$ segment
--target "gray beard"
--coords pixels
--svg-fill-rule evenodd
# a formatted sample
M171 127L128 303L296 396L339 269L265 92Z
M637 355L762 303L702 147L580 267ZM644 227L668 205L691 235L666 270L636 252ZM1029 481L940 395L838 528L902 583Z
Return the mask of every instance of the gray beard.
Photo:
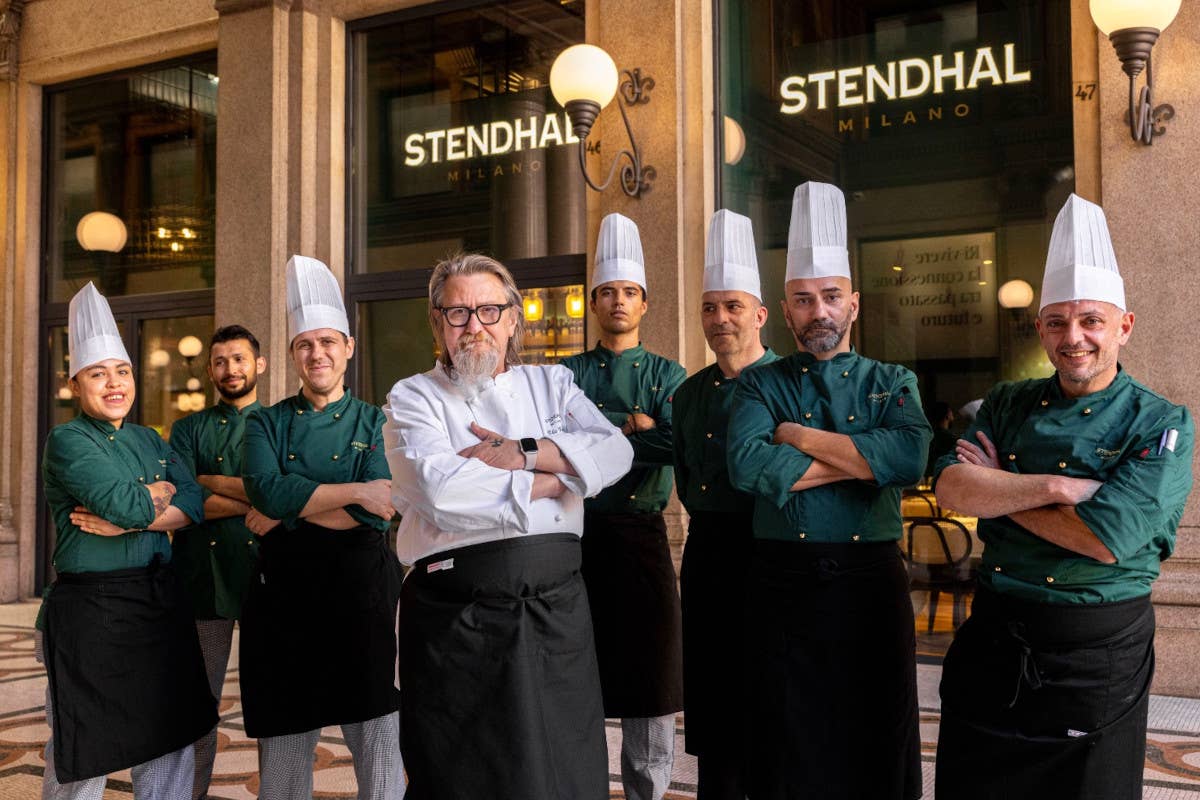
M822 354L833 350L840 345L848 330L848 325L841 327L833 325L832 329L828 327L810 325L798 333L797 337L808 352L815 354Z
M449 371L451 380L469 402L492 386L492 377L499 363L499 354L489 348L477 348L457 353Z

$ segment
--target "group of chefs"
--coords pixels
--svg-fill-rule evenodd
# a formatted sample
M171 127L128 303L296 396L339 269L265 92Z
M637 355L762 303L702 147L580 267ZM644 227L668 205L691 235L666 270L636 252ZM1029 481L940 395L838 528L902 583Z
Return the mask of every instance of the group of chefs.
M687 751L697 756L699 798L912 800L922 795L913 615L901 550L901 492L932 473L941 506L978 517L983 550L974 605L945 657L935 783L938 798L1140 797L1154 636L1150 586L1170 553L1192 478L1193 425L1189 412L1132 379L1117 360L1134 327L1102 209L1072 194L1054 222L1036 326L1054 374L994 387L953 451L925 470L931 432L911 370L871 359L850 345L859 306L847 252L845 199L837 186L809 181L795 189L780 310L794 341L785 355L762 345L766 317L750 219L723 209L709 223L699 321L716 361L688 378L680 365L645 348L639 328L650 307L642 245L634 221L615 213L602 220L589 299L599 343L556 366L521 365L522 295L506 266L483 254L457 254L435 265L427 312L438 355L430 370L395 383L382 410L352 396L343 381L355 348L337 280L321 261L296 255L287 263L288 354L302 386L274 406L258 403L256 380L268 367L252 332L234 324L212 334L207 365L219 402L174 424L169 442L127 419L136 394L132 363L105 298L89 283L70 301L70 385L82 413L49 433L43 463L44 488L56 528L55 579L43 602L35 645L48 673L44 799L102 798L108 773L131 768L134 797L185 800L209 796L219 704L237 620L244 730L258 742L258 796L275 800L310 798L320 729L341 725L362 799L598 800L610 796L605 718L621 719L620 779L630 800L660 800L670 790L678 711L685 711ZM673 485L691 521L677 584L663 516ZM386 533L399 514L395 554Z

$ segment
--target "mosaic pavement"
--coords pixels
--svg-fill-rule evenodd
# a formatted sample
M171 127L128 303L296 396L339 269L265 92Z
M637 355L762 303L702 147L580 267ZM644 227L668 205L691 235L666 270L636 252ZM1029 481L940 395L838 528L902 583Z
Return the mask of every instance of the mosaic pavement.
M37 603L0 605L0 800L38 798L43 764L42 749L48 733L44 713L45 675L33 656L33 624ZM1145 773L1144 800L1200 800L1200 700L1152 696ZM256 752L254 741L245 737L242 725L235 648L220 707L219 750L210 797L220 800L249 800L257 795ZM338 728L328 728L323 733L317 752L314 797L323 800L354 800L354 772ZM935 658L924 654L918 667L926 799L933 797L933 772L938 716L937 683L941 674ZM695 760L683 753L683 717L677 723L677 756L668 799L695 798ZM622 798L618 762L620 731L614 722L608 725L612 798ZM104 800L128 800L132 797L128 771L111 776Z

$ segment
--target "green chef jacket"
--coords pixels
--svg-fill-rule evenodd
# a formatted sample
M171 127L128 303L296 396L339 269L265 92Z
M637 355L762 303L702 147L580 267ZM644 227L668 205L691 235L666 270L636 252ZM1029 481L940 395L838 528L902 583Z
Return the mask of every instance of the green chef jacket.
M247 419L242 453L243 475L246 491L252 505L267 517L280 520L287 529L294 529L300 522L299 514L319 485L364 482L378 479L391 480L382 439L383 414L380 409L353 397L348 390L342 398L317 412L301 392L274 405L254 411ZM387 529L388 521L369 513L358 504L344 508L357 521L382 531Z
M672 404L674 417L673 435L674 441L676 492L690 515L707 512L752 512L754 504L753 495L738 491L730 483L727 464L727 428L738 378L726 378L716 363L702 369L690 377L676 390ZM745 368L747 370L777 361L780 357L768 348L763 356Z
M172 558L168 533L144 530L157 516L146 484L166 479L177 488L171 503L193 520L203 521L203 501L200 489L187 466L153 429L130 423L118 427L82 414L52 429L45 444L42 471L45 494L57 531L53 563L59 573L98 572L147 566L157 554L166 563ZM101 536L84 532L70 522L70 513L79 504L113 524L134 531L116 536Z
M1192 482L1191 459L1195 430L1188 409L1168 401L1119 370L1109 387L1077 399L1064 395L1057 377L999 384L988 393L975 421L962 438L976 442L975 432L983 431L995 445L1002 468L1014 473L1060 475L1098 480L1105 483L1090 500L1075 506L1078 515L1118 560L1109 566L1041 539L1007 517L979 520L978 533L984 544L979 580L998 592L1031 601L1065 603L1109 603L1148 594L1162 561L1172 553L1177 529ZM1165 431L1177 431L1173 451L1160 446ZM959 461L953 453L940 459L934 475Z
M174 563L185 584L197 619L238 619L246 588L256 560L258 549L257 539L244 524L244 517L236 516L202 522L177 531L173 539ZM262 407L255 401L240 410L221 400L215 405L177 421L172 427L170 443L173 449L194 474L240 477L242 472L242 444L246 420L251 412ZM206 488L200 487L205 500L213 493Z
M629 414L642 413L655 419L656 428L632 434L628 438L634 450L634 466L623 478L594 497L585 500L585 510L597 513L645 513L663 511L670 497L672 485L672 395L686 377L686 372L678 363L646 351L640 344L618 355L598 344L594 349L565 359L560 363L571 370L580 389L615 426L621 427Z
M873 361L852 350L822 361L803 351L747 372L737 383L729 425L728 468L733 488L755 494L754 529L756 538L839 543L898 540L901 534L900 495L902 487L917 483L922 477L932 430L921 408L915 375L903 366ZM848 435L873 472L875 481L845 480L793 493L791 487L813 463L812 457L791 446L771 443L777 424L787 421Z

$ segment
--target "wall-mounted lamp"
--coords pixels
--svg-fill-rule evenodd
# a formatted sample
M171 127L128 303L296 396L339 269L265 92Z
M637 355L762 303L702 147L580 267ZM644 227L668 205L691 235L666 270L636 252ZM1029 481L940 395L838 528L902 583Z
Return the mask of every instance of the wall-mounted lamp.
M622 157L629 161L621 166L620 179L621 188L629 197L638 197L647 190L656 173L654 168L642 163L640 150L631 129L625 107L649 102L648 92L655 85L652 78L642 76L640 68L622 71L626 78L618 84L619 77L615 63L604 50L593 45L579 44L568 48L559 54L551 68L550 77L551 90L555 98L565 109L571 121L574 134L579 140L579 162L586 184L595 191L604 191L611 182ZM630 150L620 150L614 158L604 182L598 186L588 175L586 167L586 140L601 109L609 103L619 88L624 103L618 103L630 144Z
M1009 310L1009 314L1014 327L1014 333L1021 339L1029 338L1036 330L1029 316L1028 310L1034 300L1034 290L1028 282L1020 279L1015 279L1007 282L999 287L997 295L998 302L1001 307Z
M1153 136L1166 133L1162 124L1175 116L1175 109L1168 104L1153 106L1153 86L1151 56L1152 49L1161 32L1172 22L1180 8L1181 0L1089 0L1090 12L1097 27L1109 37L1122 63L1122 68L1129 78L1129 122L1131 136L1135 142L1151 145ZM1145 83L1135 97L1136 77L1145 70Z

